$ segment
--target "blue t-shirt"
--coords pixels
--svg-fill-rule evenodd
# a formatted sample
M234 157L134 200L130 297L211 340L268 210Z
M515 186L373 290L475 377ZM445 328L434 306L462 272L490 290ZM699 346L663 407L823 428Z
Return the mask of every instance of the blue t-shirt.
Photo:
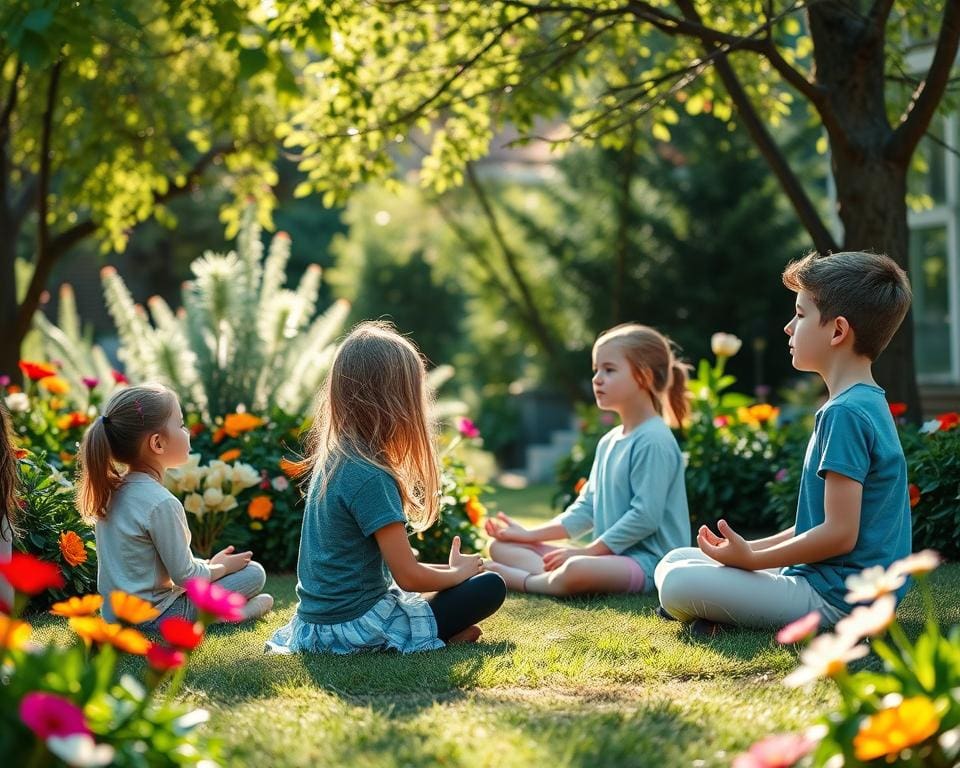
M835 472L863 484L859 532L854 549L846 554L815 563L797 565L785 569L783 573L803 576L827 602L846 613L853 607L845 601L847 577L869 567L879 565L886 567L910 553L912 544L912 525L908 491L906 463L895 425L882 388L858 382L827 402L816 414L814 431L808 444L801 479L795 533L800 534L824 522L825 473ZM898 592L898 600L908 590L905 584Z
M334 624L352 620L366 613L387 591L393 581L373 534L382 527L395 522L407 523L395 479L384 470L356 457L348 456L335 469L322 496L319 492L319 483L314 479L308 490L303 520L297 572L298 614L303 621L320 624Z

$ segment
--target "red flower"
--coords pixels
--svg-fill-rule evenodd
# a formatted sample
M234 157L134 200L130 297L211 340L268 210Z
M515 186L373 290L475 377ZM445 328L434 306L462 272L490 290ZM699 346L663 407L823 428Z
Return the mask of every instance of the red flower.
M56 368L49 364L22 360L18 364L23 374L33 381L38 381L42 379L56 374Z
M893 417L897 418L905 414L908 409L906 404L901 402L894 402L889 404L889 409Z
M186 659L185 654L180 650L159 645L153 645L147 653L146 656L147 661L151 667L161 672L165 672L171 669L177 668L183 665ZM169 622L175 619L168 619Z
M920 490L917 485L911 483L909 486L909 502L911 508L915 507L920 500L922 495Z
M160 632L165 641L180 649L192 651L202 642L204 635L203 626L197 622L193 622L185 618L179 617L172 617L163 621L160 626Z
M206 425L202 422L198 422L190 426L190 432L192 437L196 437L202 433L206 430Z
M112 376L116 384L129 384L129 379L121 372L117 370L112 370Z
M940 423L940 431L946 431L955 428L960 424L960 415L956 412L949 412L940 414L935 417Z
M29 595L34 595L51 588L63 588L65 584L64 579L59 567L55 564L42 561L31 555L15 551L7 562L0 562L0 574L10 585L15 591Z

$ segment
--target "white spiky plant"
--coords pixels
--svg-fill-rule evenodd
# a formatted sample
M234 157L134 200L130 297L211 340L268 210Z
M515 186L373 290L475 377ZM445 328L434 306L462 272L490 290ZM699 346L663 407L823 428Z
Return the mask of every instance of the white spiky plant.
M108 398L116 385L113 376L113 368L104 350L93 342L92 329L84 329L77 309L74 291L70 284L64 283L59 290L57 324L52 323L41 311L34 314L33 327L38 330L42 360L59 362L59 374L69 382L70 390L65 396L74 408L81 409L87 406L92 394L102 400ZM88 387L84 379L97 381L93 388Z
M327 370L335 348L333 342L346 320L350 305L341 299L315 318L321 270L315 265L308 268L296 291L284 289L291 242L284 232L274 236L264 261L261 230L251 209L246 215L237 241L237 251L224 254L208 252L191 264L193 279L183 285L183 308L175 314L158 296L148 302L150 316L134 302L116 270L104 270L103 281L107 305L117 329L120 342L119 356L132 380L161 380L176 390L186 409L195 410L208 419L243 407L260 413L277 406L289 414L305 413Z

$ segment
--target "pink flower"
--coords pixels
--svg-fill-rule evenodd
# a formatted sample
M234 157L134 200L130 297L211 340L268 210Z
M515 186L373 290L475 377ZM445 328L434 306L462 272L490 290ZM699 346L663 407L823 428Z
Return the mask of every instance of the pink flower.
M800 642L807 639L819 628L821 620L821 614L817 611L813 611L783 627L776 636L777 641L782 644L791 644Z
M90 734L82 710L69 700L59 695L41 692L32 692L25 695L20 703L19 712L22 721L39 739L44 740L52 736L62 737L77 734Z
M732 763L733 768L790 768L811 751L816 744L804 735L796 734L782 734L772 736L755 743L748 752L737 756Z
M774 478L776 482L783 482L788 476L788 472L786 468L780 468L775 474L775 478Z
M465 417L457 418L456 425L457 429L461 436L468 439L472 439L480 437L480 432L473 421L470 419Z
M155 669L162 672L177 668L183 665L186 659L186 655L180 650L159 645L153 645L146 654L147 662Z
M719 415L713 419L713 423L715 428L720 428L728 426L729 420L727 416L723 415Z
M184 585L188 598L193 602L200 612L210 615L219 620L233 622L240 621L244 618L242 610L246 603L246 598L241 594L229 591L221 586L201 578L193 578L186 581Z
M82 383L90 390L91 390L97 387L99 383L99 379L95 377L82 377Z
M117 370L113 370L112 373L115 383L119 385L124 384L129 384L129 379L121 372Z
M7 375L0 375L0 388L6 388L11 382L11 378Z
M281 475L274 478L271 482L272 486L276 491L281 492L286 491L289 487L290 484L286 477Z

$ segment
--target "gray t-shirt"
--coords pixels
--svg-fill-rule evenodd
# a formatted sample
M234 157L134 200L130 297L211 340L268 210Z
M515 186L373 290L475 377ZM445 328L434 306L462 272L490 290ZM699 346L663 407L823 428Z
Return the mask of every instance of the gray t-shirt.
M191 577L211 578L208 563L193 556L190 547L191 536L182 503L161 484L147 474L131 471L111 498L106 518L97 520L95 530L98 561L98 590L104 599L102 614L109 621L115 621L108 599L112 590L119 590L146 600L162 613L184 592L182 585Z
M298 613L302 620L318 624L335 624L352 620L366 613L387 591L393 580L373 535L375 531L393 522L407 523L395 479L384 470L358 458L347 455L334 471L322 496L316 479L309 487L303 520L297 572Z
M580 495L558 519L572 538L578 538L592 531L615 554L631 557L641 565L647 578L647 586L652 589L654 569L661 558L672 549L689 546L691 542L691 528L685 487L683 458L675 437L661 418L655 417L647 420L624 436L622 426L615 427L600 439L589 478Z

